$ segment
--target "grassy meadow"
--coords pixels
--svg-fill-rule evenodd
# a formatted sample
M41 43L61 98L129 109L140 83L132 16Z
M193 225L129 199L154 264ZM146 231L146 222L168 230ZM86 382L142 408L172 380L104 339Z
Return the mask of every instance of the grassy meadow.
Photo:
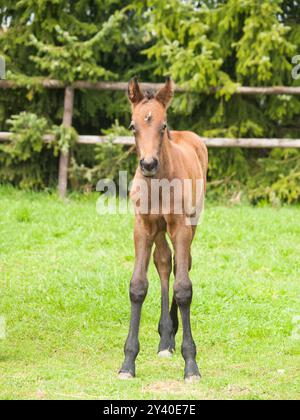
M192 308L192 325L198 349L198 360L203 379L197 384L185 384L182 378L184 364L180 352L181 329L177 337L177 351L172 359L159 359L156 354L159 339L157 331L160 307L160 286L158 276L152 263L149 274L149 291L143 310L140 338L141 350L137 360L137 378L130 381L120 381L116 375L123 358L123 345L128 331L129 309L128 286L134 262L132 233L133 219L131 215L99 216L96 211L96 196L71 196L65 204L53 194L23 192L6 187L0 187L0 319L2 324L0 338L0 399L274 399L294 399L300 397L300 280L300 207L256 208L245 205L229 207L208 203L203 220L193 246L193 268L191 275L194 286L194 296Z

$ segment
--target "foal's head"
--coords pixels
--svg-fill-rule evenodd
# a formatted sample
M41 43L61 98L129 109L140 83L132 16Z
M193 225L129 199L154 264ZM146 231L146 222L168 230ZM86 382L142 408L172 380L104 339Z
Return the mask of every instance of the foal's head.
M139 161L141 170L144 176L149 177L154 176L157 172L159 168L162 145L164 141L168 141L167 128L167 119L166 112L174 93L174 88L173 83L168 77L164 86L155 94L148 92L145 95L141 90L136 77L130 80L128 87L128 96L132 106L132 119L130 127L134 133Z

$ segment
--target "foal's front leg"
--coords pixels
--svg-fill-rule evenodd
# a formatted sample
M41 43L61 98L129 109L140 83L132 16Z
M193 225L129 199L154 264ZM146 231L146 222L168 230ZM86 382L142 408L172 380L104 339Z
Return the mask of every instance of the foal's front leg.
M148 230L137 218L135 225L134 237L135 243L135 253L136 255L134 272L130 284L131 316L129 332L124 348L125 358L122 367L119 372L119 378L124 379L135 377L135 361L139 351L139 342L138 338L142 305L145 299L147 293L148 287L147 272L149 264L154 235L151 231L151 226Z
M176 271L174 287L174 296L180 311L182 319L183 331L182 354L185 361L185 369L184 376L186 380L191 381L200 379L200 375L196 360L196 346L192 335L190 319L190 309L192 298L192 284L189 277L189 273L191 262L190 249L193 237L193 232L191 226L187 226L183 223L174 224L174 226L169 233L175 250L175 259Z

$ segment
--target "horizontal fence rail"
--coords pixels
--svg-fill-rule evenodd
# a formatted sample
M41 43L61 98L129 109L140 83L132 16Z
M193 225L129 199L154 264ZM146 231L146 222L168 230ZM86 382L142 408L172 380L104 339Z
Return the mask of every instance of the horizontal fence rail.
M98 82L80 81L76 81L70 84L58 80L46 79L34 79L34 86L49 89L64 89L65 93L64 102L64 111L63 124L67 127L71 127L73 114L74 102L74 93L76 89L98 90L109 91L127 91L127 82L110 82L102 81ZM231 148L235 147L244 148L300 148L300 139L295 139L237 138L203 138L206 145L211 148ZM236 90L233 94L248 95L300 95L300 87L281 86L265 87L259 87L237 86ZM58 188L61 198L66 197L68 176L69 153L60 153ZM102 144L110 140L110 138L103 136L80 135L78 138L78 144ZM11 89L26 88L26 86L21 85L14 81L8 80L0 80L0 89L4 90ZM130 146L134 145L134 137L116 137L112 140L114 144L128 145ZM163 86L163 84L153 83L142 83L142 88L146 90L156 90ZM13 134L8 132L0 132L0 142L11 140ZM176 92L188 92L188 88L180 86L176 86ZM53 136L47 134L44 138L44 142L50 142L54 140ZM208 93L215 93L217 89L212 87ZM29 82L27 88L32 87Z
M201 138L209 148L231 148L235 147L246 148L300 148L300 139L296 139L256 138L213 138L201 137ZM131 146L135 144L134 138L129 136L118 136L113 138L105 136L81 135L78 138L78 144L93 145L106 143L110 141L115 144L120 145ZM11 141L13 134L8 132L0 132L0 141ZM44 135L44 141L48 143L54 140L53 135Z
M205 143L207 147L212 148L225 148L230 147L253 148L300 148L300 139L282 139L268 138L270 139L262 138L209 138L200 136ZM110 140L109 138L104 136L97 136L81 135L78 139L78 144L102 144ZM135 141L133 137L114 137L112 141L114 144L125 145L134 145Z
M300 95L300 87L281 86L265 87L260 87L238 86L235 93L243 95L278 95L282 94L289 95ZM128 82L102 82L75 81L72 84L68 85L74 89L78 89L120 91L127 91ZM44 79L39 80L37 79L35 84L46 89L63 89L67 87L67 84L58 80ZM4 80L0 80L0 89L10 89L23 87L14 81ZM163 86L163 84L155 83L141 83L142 88L146 90L156 90ZM190 89L180 86L175 87L176 92L188 92ZM215 93L216 89L212 88L210 93Z

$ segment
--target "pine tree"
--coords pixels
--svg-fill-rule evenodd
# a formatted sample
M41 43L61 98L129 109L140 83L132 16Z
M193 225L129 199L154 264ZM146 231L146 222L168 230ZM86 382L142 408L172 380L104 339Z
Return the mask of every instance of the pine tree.
M170 74L176 83L190 88L191 93L176 95L169 117L169 125L177 129L191 129L204 136L244 137L299 137L300 102L298 98L284 95L247 97L234 94L237 85L264 86L282 85L299 86L300 81L292 78L292 57L300 53L300 4L292 0L205 0L72 0L0 0L0 19L2 26L0 33L0 55L6 59L8 77L17 81L25 89L12 91L4 95L0 90L0 129L9 130L7 121L11 116L25 110L46 118L49 124L60 124L62 116L62 91L43 91L36 86L36 78L54 78L67 82L75 80L127 80L136 74L144 81L161 81L166 74ZM281 200L290 199L294 184L299 182L298 167L300 158L298 151L224 150L211 151L210 180L222 179L222 193L246 187L257 192L250 195L254 201L262 197L271 198L273 184ZM129 122L129 108L124 93L76 91L74 125L78 132L93 134L108 129L117 118L122 126ZM77 149L75 153L79 164L94 165L93 153ZM291 201L298 201L300 194L296 195ZM263 189L257 189L257 179ZM216 88L216 94L211 93L211 88ZM285 180L281 185L279 179Z

